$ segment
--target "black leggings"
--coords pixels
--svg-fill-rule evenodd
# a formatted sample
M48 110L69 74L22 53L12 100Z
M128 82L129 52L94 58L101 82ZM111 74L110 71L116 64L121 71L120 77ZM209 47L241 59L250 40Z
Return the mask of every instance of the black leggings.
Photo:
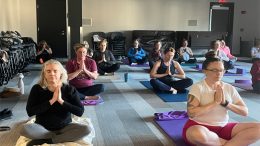
M108 66L98 65L98 73L102 75L104 75L106 73L111 73L116 71L120 68L120 64L116 63L117 64L114 64L110 66Z
M172 78L166 77L162 77L164 78L159 78L158 80L171 87L175 89L179 92L185 91L185 88L187 88L193 84L193 80L189 78L186 77L185 79L175 80Z
M85 96L92 96L102 93L100 92L104 92L104 85L102 84L96 84L94 85L82 88L77 88L78 94L81 100L84 100L85 98Z
M128 57L129 63L130 66L131 64L132 63L143 64L147 62L147 58L145 57L144 57L141 59L136 59L133 57Z
M40 59L42 59L44 63L45 62L49 60L53 58L52 57L50 54L41 54L37 56L36 57L36 62L39 63L40 63Z

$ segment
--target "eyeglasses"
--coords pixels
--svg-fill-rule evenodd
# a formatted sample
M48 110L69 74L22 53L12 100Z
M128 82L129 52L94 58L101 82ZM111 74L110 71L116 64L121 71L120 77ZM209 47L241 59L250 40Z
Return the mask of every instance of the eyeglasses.
M225 73L226 71L227 70L223 70L213 69L204 69L215 73Z

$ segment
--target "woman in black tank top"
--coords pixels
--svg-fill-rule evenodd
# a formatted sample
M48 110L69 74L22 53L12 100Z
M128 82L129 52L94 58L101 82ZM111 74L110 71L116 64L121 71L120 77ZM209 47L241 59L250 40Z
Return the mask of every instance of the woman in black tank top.
M193 83L192 79L185 77L185 74L179 63L173 60L174 55L175 53L175 49L171 47L164 50L164 55L163 59L160 60L155 63L150 73L150 77L152 78L150 81L151 85L153 86L154 90L164 92L169 92L175 94L178 92L186 92L185 88L186 88L192 85Z

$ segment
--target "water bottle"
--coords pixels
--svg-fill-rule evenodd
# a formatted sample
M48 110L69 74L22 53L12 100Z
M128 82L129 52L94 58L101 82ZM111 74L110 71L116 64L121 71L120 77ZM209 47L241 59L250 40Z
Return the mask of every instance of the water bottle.
M125 74L124 72L124 78L126 83L128 80L128 72L126 72Z
M20 91L21 94L24 94L24 82L23 81L24 75L21 73L18 74L19 78L18 83L18 87Z

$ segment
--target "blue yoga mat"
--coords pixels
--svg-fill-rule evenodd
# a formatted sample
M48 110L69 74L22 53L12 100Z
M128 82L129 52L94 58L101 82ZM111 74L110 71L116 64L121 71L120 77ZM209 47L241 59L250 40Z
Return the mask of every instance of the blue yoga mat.
M194 67L198 64L194 63L182 63L179 65L184 66L194 66Z
M165 93L155 92L157 96L159 96L163 101L168 102L182 102L187 101L187 98L188 92L184 93L180 93L176 94ZM152 86L151 86L149 81L140 81L140 83L144 85L147 88L153 90Z
M141 64L129 65L129 61L128 58L122 60L123 63L132 67L149 67L149 66L148 62L143 64Z
M178 146L187 146L187 144L185 144L185 142L182 137L182 131L185 124L188 119L189 118L184 118L186 119L181 119L171 120L163 121L155 120L155 121L164 132L172 139L173 139L174 143Z

